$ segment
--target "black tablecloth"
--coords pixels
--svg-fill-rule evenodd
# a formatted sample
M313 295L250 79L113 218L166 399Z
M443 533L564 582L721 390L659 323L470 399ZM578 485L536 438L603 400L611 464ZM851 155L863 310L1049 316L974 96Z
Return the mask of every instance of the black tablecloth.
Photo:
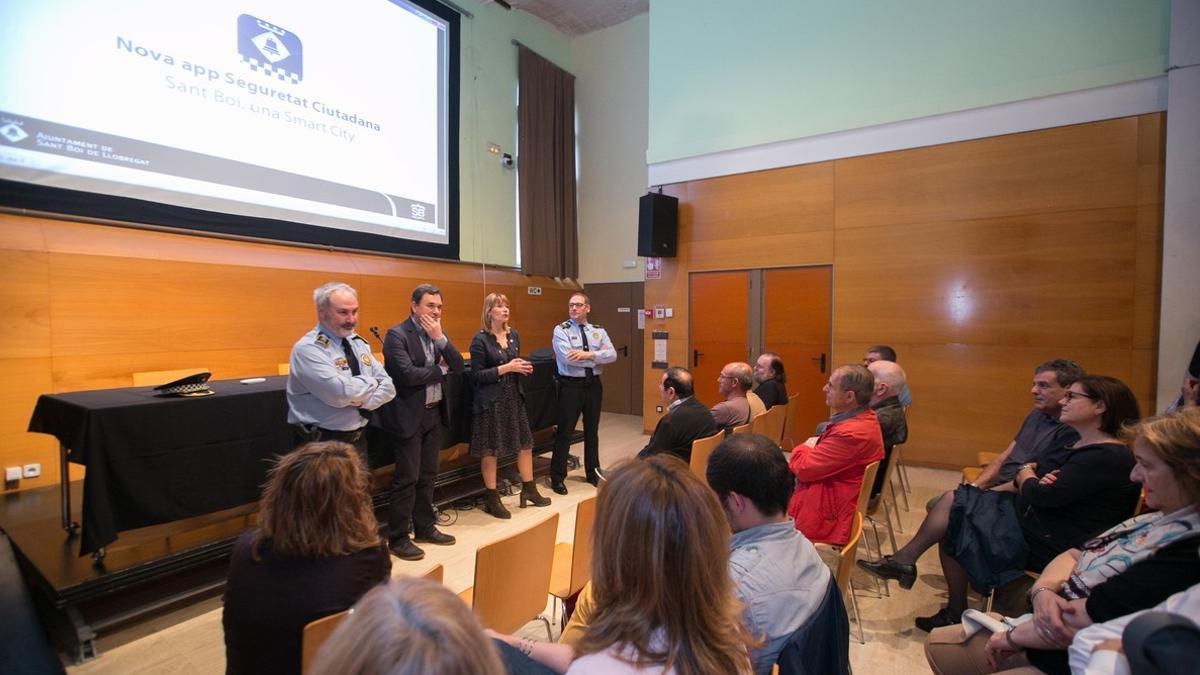
M159 524L235 507L257 500L272 458L292 449L292 432L287 423L286 377L271 377L258 384L242 384L236 380L210 381L213 396L197 398L164 397L150 387L142 387L41 395L29 422L29 431L51 434L70 450L69 461L87 466L84 482L80 555L87 555L115 541L119 531ZM532 429L554 426L554 362L536 363L533 376L522 378ZM471 420L471 389L465 376L448 378L446 392L451 417L445 447L469 440ZM392 463L387 449L372 448L372 465Z

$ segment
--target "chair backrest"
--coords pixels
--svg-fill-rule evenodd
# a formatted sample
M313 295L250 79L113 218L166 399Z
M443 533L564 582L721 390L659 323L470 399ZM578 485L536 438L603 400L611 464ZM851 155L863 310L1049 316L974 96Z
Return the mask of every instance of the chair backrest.
M281 363L277 365L277 374L281 376L285 376L290 374L290 363Z
M553 513L525 529L481 547L477 550L472 601L473 610L483 626L504 633L512 633L545 610L549 592L553 555L559 516Z
M730 433L746 433L751 431L752 427L752 422L748 422L748 423L730 428Z
M799 393L789 396L787 403L787 408L786 419L782 433L782 438L787 439L789 447L784 448L784 450L790 452L798 442L797 429L799 410ZM807 434L802 436L807 439Z
M133 386L137 387L162 385L184 377L190 375L203 372L211 372L208 368L202 367L196 367L194 368L188 368L158 371L152 371L136 372L132 373Z
M437 563L428 569L420 575L423 578L440 584L443 583L444 577L444 568L441 563Z
M878 460L869 464L865 467L856 506L856 510L860 513L866 513L866 509L869 503L870 495L881 462Z
M349 609L316 620L309 623L305 626L302 635L302 672L307 673L316 659L317 654L322 646L346 617L353 611Z
M838 588L844 593L847 589L855 563L857 547L862 534L863 516L862 512L855 512L850 538L839 553L835 577Z
M593 495L577 503L572 549L572 558L569 591L571 595L577 594L591 578L592 534L595 518L597 496Z
M1145 491L1144 486L1139 492L1138 499L1137 499L1133 513L1134 516L1140 515L1144 507L1145 501Z
M767 437L777 444L782 444L782 438L788 412L788 407L784 405L776 405L752 420L752 430Z
M707 484L705 473L708 459L712 452L720 443L724 437L724 433L719 431L711 436L697 439L692 442L691 457L690 456L689 466L693 474L698 477Z

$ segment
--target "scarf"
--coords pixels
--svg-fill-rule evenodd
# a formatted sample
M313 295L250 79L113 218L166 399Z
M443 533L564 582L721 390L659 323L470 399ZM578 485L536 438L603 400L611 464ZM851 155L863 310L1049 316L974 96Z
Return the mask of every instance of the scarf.
M1123 573L1134 565L1155 555L1160 549L1182 540L1200 536L1200 508L1193 504L1169 514L1153 513L1134 516L1081 545L1082 553L1072 573L1064 585L1062 596L1068 599L1088 598L1092 589L1111 578Z

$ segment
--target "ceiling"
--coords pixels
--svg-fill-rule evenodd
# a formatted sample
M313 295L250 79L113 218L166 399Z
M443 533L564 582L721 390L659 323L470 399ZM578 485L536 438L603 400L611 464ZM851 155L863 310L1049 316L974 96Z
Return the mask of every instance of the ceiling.
M568 36L574 37L621 23L638 15L648 12L650 0L507 0L512 7L536 16L549 23Z

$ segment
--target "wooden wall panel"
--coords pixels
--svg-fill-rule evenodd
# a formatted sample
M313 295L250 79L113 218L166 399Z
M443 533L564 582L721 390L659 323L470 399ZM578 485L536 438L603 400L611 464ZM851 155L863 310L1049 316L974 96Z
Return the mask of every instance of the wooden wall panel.
M411 289L426 280L441 286L446 304L443 323L457 346L465 351L478 328L482 297L496 289L509 295L526 350L549 345L552 326L566 318L566 302L576 285L478 265L326 251L0 214L0 306L11 320L0 326L0 336L7 346L0 370L0 467L42 462L43 478L21 480L19 490L57 482L57 444L48 436L25 432L36 397L43 393L130 386L132 372L198 366L210 368L217 379L275 375L277 364L287 362L293 343L316 323L311 290L327 281L340 280L353 285L360 293L360 332L381 351L367 327L378 326L381 333L408 316ZM527 295L528 285L541 286L542 296Z
M841 160L836 162L837 228L842 228L993 217L1029 213L1122 206L1137 202L1138 118L1122 119Z
M676 319L654 323L672 332L668 350L673 364L685 362L687 345L686 288L688 272L833 263L833 364L860 362L865 346L881 341L897 347L916 396L907 459L950 466L969 464L978 450L1002 450L1029 407L1028 384L1035 364L1059 356L1076 359L1091 372L1111 374L1129 383L1147 413L1153 411L1160 288L1164 126L1161 113L668 186L681 200L680 257L664 264L661 280L646 282L647 307L658 303L675 308ZM658 371L646 370L645 428L653 428ZM804 216L789 220L784 214L799 207ZM820 388L822 381L794 385ZM832 213L833 229L821 224ZM651 346L647 330L647 365Z
M1019 345L1059 345L1065 342L1081 346L1127 346L1132 338L1133 280L1127 273L1135 263L1136 208L1122 208L841 230L837 232L835 275L835 334L844 340Z

